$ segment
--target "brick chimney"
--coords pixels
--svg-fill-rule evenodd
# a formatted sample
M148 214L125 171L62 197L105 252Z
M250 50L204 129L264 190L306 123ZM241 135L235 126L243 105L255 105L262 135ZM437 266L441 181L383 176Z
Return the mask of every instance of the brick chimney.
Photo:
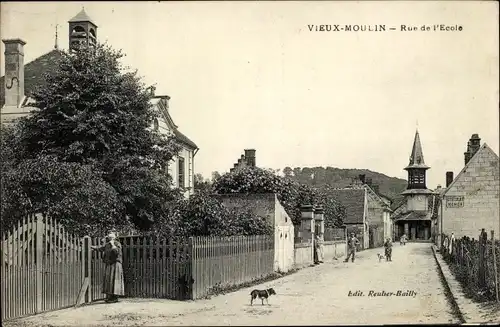
M246 159L247 166L251 167L255 167L256 165L256 155L255 157L256 150L252 149L246 149L244 150L245 154L244 155Z
M449 171L447 172L446 173L446 187L450 187L449 186L453 181L454 177L454 173L450 171Z
M365 184L366 176L365 174L360 174L359 176L359 180L360 180L362 184Z
M24 46L26 42L20 39L5 39L1 41L5 44L5 75L4 79L5 83L4 85L5 91L5 106L20 107L25 95L24 90Z
M464 153L464 158L465 166L469 161L479 149L481 145L480 144L480 140L481 140L478 135L479 134L473 134L467 144L467 152Z

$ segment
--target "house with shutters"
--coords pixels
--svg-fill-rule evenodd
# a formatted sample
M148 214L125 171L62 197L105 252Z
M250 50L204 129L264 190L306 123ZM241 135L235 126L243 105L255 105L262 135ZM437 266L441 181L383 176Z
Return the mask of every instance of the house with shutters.
M498 238L500 231L499 201L500 193L500 182L499 157L485 142L482 146L478 134L473 134L467 144L467 150L464 154L464 167L454 179L453 172L446 172L446 188L441 191L441 200L437 222L439 232L448 235L452 233L458 238L465 236L477 239L482 228L489 234L493 230Z
M59 60L63 54L62 50L58 47L57 40L53 49L47 53L24 65L24 54L26 42L20 39L4 39L5 49L5 76L0 77L3 87L0 87L0 117L2 123L13 123L18 118L29 114L38 108L33 107L34 100L29 95L38 87L43 87L44 81L43 74L50 74L56 70ZM198 146L179 130L178 126L174 123L170 114L170 97L166 95L156 95L154 88L149 88L152 93L151 102L157 115L151 127L166 135L173 135L183 148L168 166L168 172L172 177L174 186L183 188L185 196L189 197L194 191L195 156L198 151ZM80 46L94 46L97 42L97 25L84 10L68 21L69 33L69 46L71 51Z

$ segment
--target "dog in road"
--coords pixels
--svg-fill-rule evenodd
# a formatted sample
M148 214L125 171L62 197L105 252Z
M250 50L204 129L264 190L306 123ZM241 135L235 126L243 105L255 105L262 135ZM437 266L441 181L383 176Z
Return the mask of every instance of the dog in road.
M381 261L381 260L385 258L385 255L383 255L379 253L377 255L380 263Z
M264 304L264 298L266 301L268 305L268 298L272 295L276 295L276 293L274 289L272 288L270 288L266 290L256 290L258 289L253 290L250 294L251 298L251 303L249 304L253 305L253 302L258 296L260 300L261 298L262 304L263 306Z

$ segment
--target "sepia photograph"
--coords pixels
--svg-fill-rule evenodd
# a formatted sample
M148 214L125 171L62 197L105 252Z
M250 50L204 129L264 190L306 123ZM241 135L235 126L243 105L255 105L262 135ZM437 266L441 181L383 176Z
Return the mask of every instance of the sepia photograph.
M0 7L0 58L1 322L3 326L117 326L414 325L496 325L500 323L500 171L499 2L490 1L303 1L47 1L1 2Z

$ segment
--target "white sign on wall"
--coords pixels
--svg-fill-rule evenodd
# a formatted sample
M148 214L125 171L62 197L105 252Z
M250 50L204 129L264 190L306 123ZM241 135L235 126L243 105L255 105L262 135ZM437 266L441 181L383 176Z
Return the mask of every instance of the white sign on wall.
M449 208L462 208L464 205L464 196L446 196L446 207Z

